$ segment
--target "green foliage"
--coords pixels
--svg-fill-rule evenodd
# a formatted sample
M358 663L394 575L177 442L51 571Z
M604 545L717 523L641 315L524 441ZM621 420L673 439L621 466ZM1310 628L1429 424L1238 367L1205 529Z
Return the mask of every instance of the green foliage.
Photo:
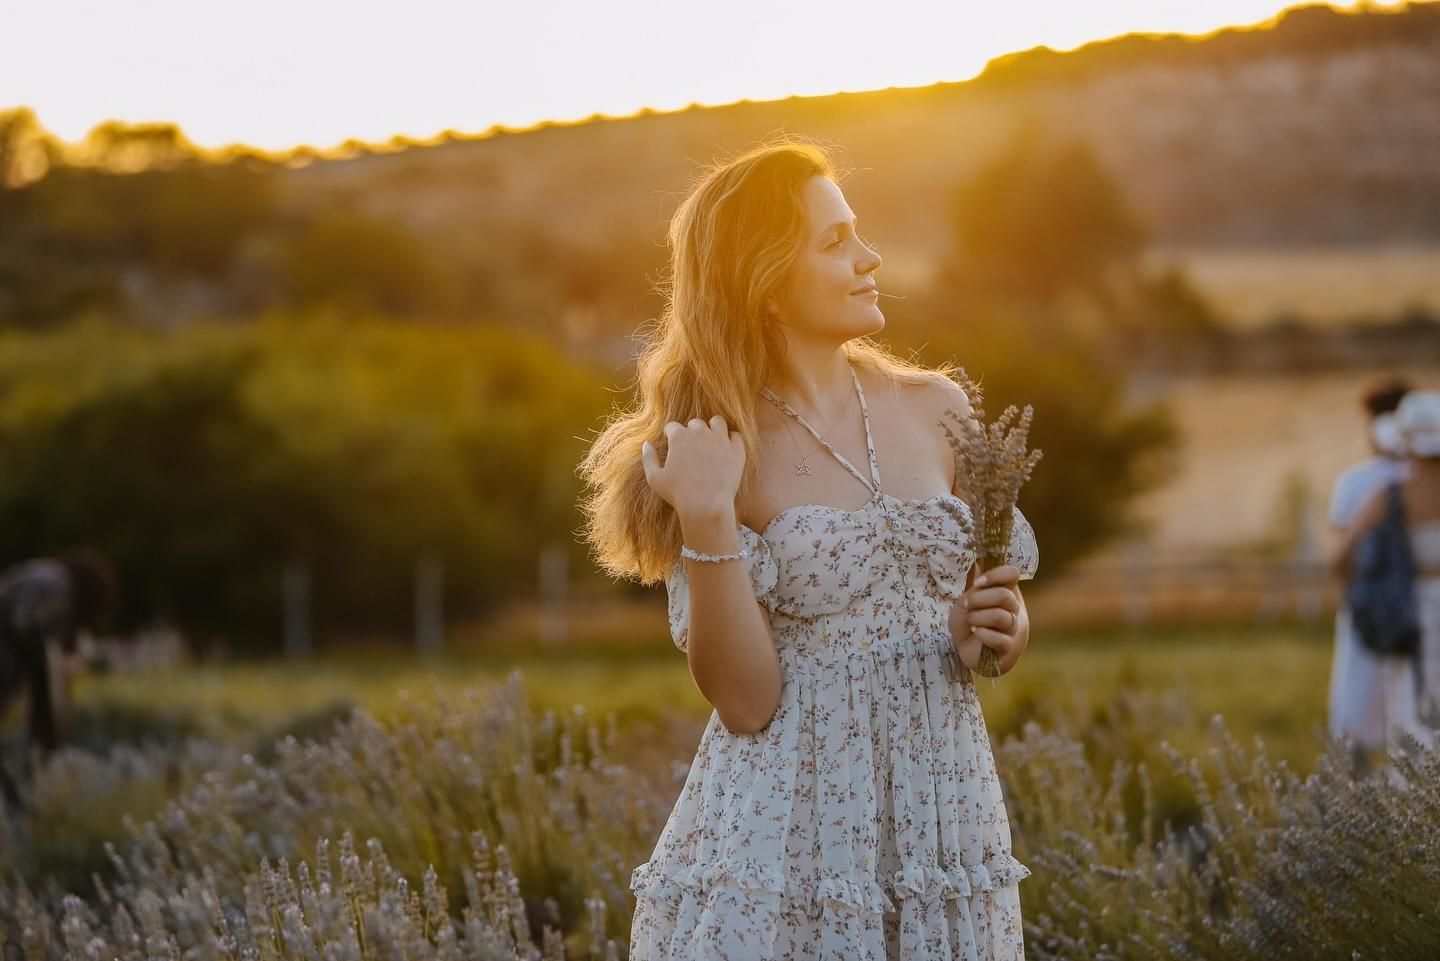
M6 192L43 177L59 157L61 150L59 142L42 127L34 111L26 106L0 111L0 214L7 213Z
M994 300L1049 302L1074 291L1096 294L1116 272L1131 270L1145 242L1144 229L1126 205L1120 188L1083 140L1050 147L1031 129L1014 138L1008 148L955 189L950 200L948 224L957 247L941 272L940 285L961 297Z
M1074 341L1059 350L1054 344L1040 348L997 311L977 323L973 315L963 329L936 333L926 348L935 357L953 356L981 383L987 411L994 415L1010 406L1032 405L1036 412L1030 431L1030 446L1045 453L1020 493L1019 505L1035 527L1041 550L1041 577L1056 574L1091 549L1134 530L1131 508L1137 496L1158 486L1174 471L1180 435L1167 411L1158 404L1140 406L1128 402L1124 380L1107 367L1094 347Z
M1034 527L1041 547L1040 578L1054 576L1093 549L1137 529L1131 508L1136 497L1161 485L1174 471L1181 438L1169 411L1157 403L1137 405L1128 398L1125 378L1107 364L1097 345L1058 335L1038 340L1004 307L977 305L967 310L964 320L926 329L923 345L914 329L893 339L932 360L953 360L980 384L987 412L994 416L1010 405L1035 407L1029 445L1045 454L1020 492L1019 505Z
M311 222L289 248L285 267L297 303L303 306L329 305L352 312L404 316L444 313L455 308L459 282L435 260L418 240L401 228L346 211L326 211Z
M16 188L0 192L0 324L47 328L89 311L121 314L143 321L162 319L166 290L202 287L213 313L233 313L279 305L328 306L353 313L402 317L453 315L463 309L467 293L452 262L400 226L358 213L336 200L300 217L281 214L280 173L274 165L243 155L220 161L199 157L174 125L101 125L87 141L87 165L48 163L45 176L24 181L15 173ZM19 168L46 141L32 115L0 115L0 162Z
M172 616L185 625L228 623L254 631L264 630L251 615L271 609L263 581L238 575L247 561L265 570L267 557L288 555L287 524L306 525L311 515L300 491L272 469L277 433L247 410L241 391L256 362L254 353L227 353L158 366L133 380L120 379L69 408L55 420L32 423L30 430L10 437L6 455L12 467L0 495L0 515L9 519L0 535L0 554L17 559L62 544L95 541L115 559L123 573L133 617Z
M226 164L188 163L173 169L149 169L121 175L99 167L54 166L45 178L16 190L0 191L0 316L0 324L47 328L88 311L138 309L143 315L149 284L222 284L228 280L245 242L276 217L275 179L267 167L238 161Z
M274 216L274 181L266 170L238 162L225 165L189 165L173 170L147 170L125 176L91 168L62 167L26 191L29 216L22 229L43 245L40 252L61 260L89 261L114 267L132 266L153 269L162 276L186 276L217 281L223 277L242 237Z
M950 208L954 244L927 296L915 307L897 311L900 341L932 358L953 360L981 385L986 409L994 417L1010 405L1035 408L1029 443L1045 457L1021 492L1020 506L1035 527L1042 554L1041 577L1053 575L1090 550L1134 529L1130 508L1137 496L1156 487L1172 473L1180 439L1170 415L1162 406L1134 404L1128 395L1130 374L1141 349L1155 337L1167 343L1176 330L1207 330L1214 320L1204 304L1176 271L1149 278L1139 264L1145 232L1125 204L1118 186L1083 141L1051 146L1033 131L1025 131L1000 156L957 187Z
M57 334L0 339L0 557L21 558L84 541L94 543L118 560L131 621L168 617L197 637L222 635L243 646L278 644L280 571L291 560L310 564L315 585L314 614L319 630L405 630L410 626L414 564L424 555L444 562L450 613L478 613L501 598L531 594L539 551L551 541L567 544L580 568L584 552L573 536L583 426L598 421L606 397L595 379L539 343L517 334L477 328L397 328L363 323L303 322L279 317L246 328L194 327L170 339L92 325Z

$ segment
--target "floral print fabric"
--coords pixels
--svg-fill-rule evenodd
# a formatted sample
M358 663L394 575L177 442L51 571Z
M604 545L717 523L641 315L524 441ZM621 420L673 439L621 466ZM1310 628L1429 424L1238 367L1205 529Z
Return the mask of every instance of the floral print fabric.
M1017 961L1024 958L1018 882L1031 872L1011 854L1010 830L986 727L969 671L952 682L944 670L949 605L961 594L974 557L958 518L969 509L953 494L909 502L881 492L863 392L856 378L870 452L870 480L831 451L875 496L855 511L806 504L781 512L760 533L740 524L738 532L754 594L768 613L784 679L779 707L767 726L753 736L731 733L712 711L681 793L648 861L634 868L630 886L637 898L629 955L632 961L766 961L776 959ZM682 560L667 581L671 637L683 651L689 630L688 585ZM1028 580L1039 562L1033 530L1017 509L1010 559Z

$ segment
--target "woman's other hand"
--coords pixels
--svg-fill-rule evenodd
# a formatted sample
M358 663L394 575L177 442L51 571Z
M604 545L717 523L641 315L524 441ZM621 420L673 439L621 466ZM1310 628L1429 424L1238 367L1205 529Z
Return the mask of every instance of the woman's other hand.
M1030 628L1027 612L1018 588L1019 572L1017 567L1007 564L996 567L977 576L972 567L966 592L952 605L949 624L956 648L963 663L973 671L978 668L982 646L988 646L998 654L1000 674L1008 673L1018 661L1028 642Z

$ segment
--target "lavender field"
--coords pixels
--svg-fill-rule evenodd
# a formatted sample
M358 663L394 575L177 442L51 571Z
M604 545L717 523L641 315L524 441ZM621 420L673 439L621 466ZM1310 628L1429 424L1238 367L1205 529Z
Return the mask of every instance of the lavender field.
M547 659L455 657L419 664L377 658L205 668L88 678L80 688L77 745L50 760L30 786L32 809L0 823L0 913L6 958L624 958L630 912L629 869L645 859L678 790L706 711L678 653L586 654ZM1022 884L1028 956L1039 958L1433 958L1440 936L1433 907L1440 892L1440 756L1395 756L1389 773L1356 780L1341 750L1326 750L1322 736L1329 639L1315 630L1273 628L1240 632L1041 637L1015 674L978 683L1007 796L1017 855L1034 873Z

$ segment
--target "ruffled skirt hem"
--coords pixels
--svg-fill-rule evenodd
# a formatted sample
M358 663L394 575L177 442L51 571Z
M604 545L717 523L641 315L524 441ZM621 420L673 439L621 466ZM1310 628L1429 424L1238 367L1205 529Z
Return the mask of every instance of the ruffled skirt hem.
M1023 958L1017 882L1030 875L1029 868L1007 853L956 869L919 865L902 868L885 879L826 877L803 889L788 885L754 862L731 865L698 865L668 873L649 861L633 869L630 888L637 898L630 949L630 961L674 961L698 959L717 961L769 961L782 958L891 959L950 961L1019 961Z
M944 898L968 898L979 892L989 893L1030 876L1029 868L1007 852L977 863L950 870L937 865L912 865L896 871L887 879L828 876L820 878L813 888L797 890L761 864L746 862L736 865L697 865L666 873L650 860L633 869L629 888L635 895L674 900L688 891L700 894L722 882L749 891L778 895L782 904L816 915L826 902L835 902L860 911L877 913L898 911L897 902L916 897L926 902Z

